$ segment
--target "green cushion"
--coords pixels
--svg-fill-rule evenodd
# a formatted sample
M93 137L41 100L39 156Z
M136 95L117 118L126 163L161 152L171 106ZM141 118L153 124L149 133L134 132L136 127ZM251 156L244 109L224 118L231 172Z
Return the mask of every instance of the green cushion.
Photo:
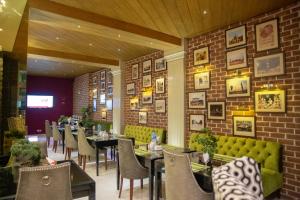
M160 137L161 142L164 143L165 143L165 133L163 129L161 128L155 128L142 126L126 125L124 132L124 135L127 137L131 137L135 138L135 142L136 144L141 143L150 143L151 141L151 134L153 130L155 131L158 137Z
M283 177L282 173L277 172L273 170L265 169L267 168L262 168L261 171L262 176L263 188L264 195L265 197L269 195L273 192L281 188L282 186L283 181Z
M193 162L191 162L191 167L193 172L197 172L202 171L208 168L207 167L207 166L197 163Z

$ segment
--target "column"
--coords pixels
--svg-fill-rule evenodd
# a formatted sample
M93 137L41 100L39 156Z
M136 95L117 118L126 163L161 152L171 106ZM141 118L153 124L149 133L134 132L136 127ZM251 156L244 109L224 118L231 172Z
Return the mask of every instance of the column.
M113 81L113 132L119 134L121 134L121 71L118 67L118 69L112 69Z

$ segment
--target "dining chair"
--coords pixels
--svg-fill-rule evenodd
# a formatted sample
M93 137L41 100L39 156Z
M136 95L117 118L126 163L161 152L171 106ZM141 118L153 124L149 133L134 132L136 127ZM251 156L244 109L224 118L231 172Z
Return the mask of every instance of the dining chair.
M82 162L83 168L84 172L85 171L86 163L86 157L94 157L96 153L96 149L91 146L88 142L86 138L84 128L81 128L81 126L78 130L78 148L79 156L78 161L80 165ZM101 149L100 149L99 153L102 154L104 154L105 162L105 168L107 171L107 149L105 148Z
M78 146L77 142L72 134L70 125L65 125L65 144L66 148L65 153L65 160L66 160L68 154L68 159L72 158L71 157L71 152L76 149L78 148Z
M148 169L142 166L137 159L135 155L132 139L119 138L118 141L119 160L120 172L121 180L120 178L121 183L120 184L119 197L120 199L123 185L123 179L125 178L130 180L130 200L134 199L133 198L134 179L140 179L141 181L141 188L143 188L143 179L148 177Z
M54 200L52 199L59 200L71 200L72 198L71 186L70 171L70 162L66 162L61 164L48 166L29 167L19 168L19 179L18 183L16 196L16 200Z
M47 142L47 144L48 148L50 144L50 140L52 136L52 131L50 125L49 120L45 120L45 131Z
M54 120L52 123L52 127L53 141L53 150L56 154L58 143L61 139L61 136L58 129L57 124Z
M165 189L166 187L166 200L185 200L187 199L192 200L209 200L213 199L213 194L204 191L199 185L193 174L188 154L179 153L175 153L164 150L164 157L166 178L165 182L166 184Z

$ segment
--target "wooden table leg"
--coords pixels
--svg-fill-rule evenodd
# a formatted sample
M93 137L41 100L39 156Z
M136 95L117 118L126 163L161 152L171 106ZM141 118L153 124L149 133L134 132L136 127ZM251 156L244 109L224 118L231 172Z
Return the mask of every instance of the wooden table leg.
M149 200L153 200L153 190L154 174L154 168L155 160L151 160L150 163L149 170L148 168L149 172Z
M64 155L65 145L65 133L63 130L62 135L62 143L63 153Z
M116 176L117 190L121 189L120 188L120 176L119 161L119 157L118 150L116 153L117 167L116 166L117 174L116 172L117 178Z
M99 150L97 146L96 147L96 175L99 176Z

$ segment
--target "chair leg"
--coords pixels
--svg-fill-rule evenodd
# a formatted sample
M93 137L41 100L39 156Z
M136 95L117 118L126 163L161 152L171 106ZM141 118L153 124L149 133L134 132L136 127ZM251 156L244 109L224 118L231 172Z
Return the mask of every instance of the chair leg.
M69 148L67 146L65 149L65 160L66 160Z
M105 161L105 169L106 171L108 167L107 166L107 153L104 153Z
M134 183L134 179L130 179L130 200L134 199L133 198L133 191Z
M50 137L47 137L47 147L51 146L50 145Z
M58 141L54 141L53 144L53 150L56 154L57 146Z
M140 179L141 189L143 189L143 179Z
M86 155L81 156L83 157L83 171L85 171L86 161Z
M69 148L68 157L69 161L71 158L71 156L72 148Z
M79 153L78 151L78 165L81 166L82 164L82 157Z
M89 154L88 158L89 162L91 160L90 156Z
M119 199L121 196L121 195L123 184L123 177L121 176L120 182L119 195Z

